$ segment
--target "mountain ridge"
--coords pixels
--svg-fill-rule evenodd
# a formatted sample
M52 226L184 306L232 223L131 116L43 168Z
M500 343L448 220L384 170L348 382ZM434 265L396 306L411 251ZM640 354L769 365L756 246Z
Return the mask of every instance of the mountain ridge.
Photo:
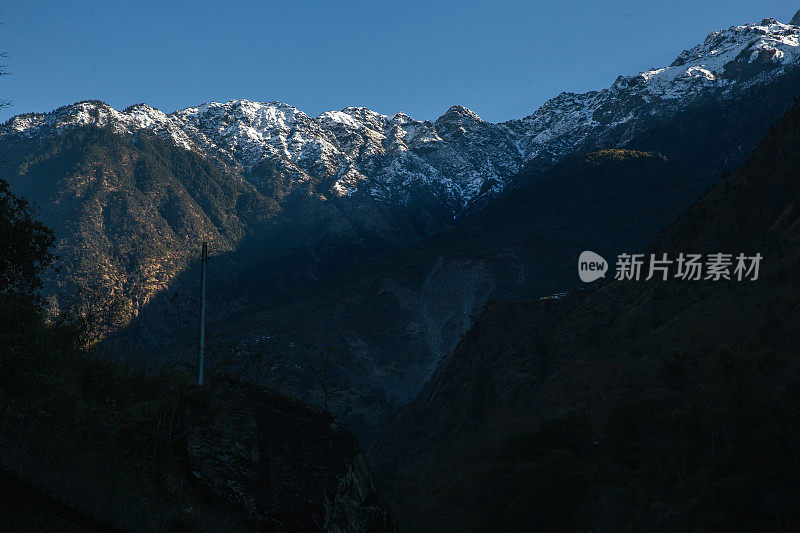
M654 116L665 120L703 96L732 101L751 88L766 84L798 66L800 28L769 19L711 32L702 43L681 52L669 66L620 77L608 88L579 94L564 91L524 118L489 124L464 106L454 105L434 121L414 119L401 112L385 115L360 107L349 107L311 117L283 101L263 103L246 100L204 103L167 114L144 103L118 111L98 101L84 101L44 114L26 114L13 117L0 127L0 134L7 136L58 133L72 125L96 124L129 134L145 129L170 138L178 146L210 155L226 166L240 168L255 187L260 187L259 165L270 160L295 186L313 177L322 181L330 195L347 196L363 192L385 202L403 204L420 195L456 217L481 196L492 196L508 187L512 176L527 163L545 169L570 153L624 145L649 125Z

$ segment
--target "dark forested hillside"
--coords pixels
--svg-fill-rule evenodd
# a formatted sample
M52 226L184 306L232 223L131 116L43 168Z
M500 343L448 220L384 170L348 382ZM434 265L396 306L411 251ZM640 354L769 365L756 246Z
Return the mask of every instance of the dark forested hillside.
M42 273L52 264L53 232L35 219L31 204L10 192L5 181L0 180L0 238L13 248L0 256L0 515L0 528L4 531L58 530L63 531L214 531L291 530L387 531L391 526L388 510L374 489L365 459L355 437L328 413L279 394L265 392L227 376L208 380L203 388L194 381L194 373L173 367L154 373L129 361L122 363L83 350L94 330L89 317L63 315L47 318L37 291Z
M800 198L800 104L773 127L744 165L722 181L678 219L655 242L651 250L673 254L701 252L760 253L764 256L759 281L640 281L616 282L558 301L496 302L489 306L452 354L443 359L427 386L410 405L400 410L370 453L377 477L400 515L418 530L690 530L797 530L800 490L796 477L800 440L795 419L800 411L800 357L796 349L800 331L797 310L800 237L797 203Z

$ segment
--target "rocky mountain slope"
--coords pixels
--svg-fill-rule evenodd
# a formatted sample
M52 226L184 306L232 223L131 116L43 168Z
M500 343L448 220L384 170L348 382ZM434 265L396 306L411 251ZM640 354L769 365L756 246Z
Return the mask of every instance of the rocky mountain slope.
M383 423L386 414L418 393L442 355L450 352L489 297L515 292L540 295L568 288L576 280L565 266L578 247L632 248L645 245L668 220L667 212L634 223L592 222L639 210L642 197L666 208L694 200L707 184L698 180L736 165L791 103L798 85L798 27L769 20L718 31L665 67L618 79L610 88L580 95L563 93L523 119L492 125L459 105L432 122L352 108L311 117L286 104L239 101L206 104L167 114L143 104L120 111L91 100L43 114L19 115L0 128L0 175L41 207L42 218L57 231L63 272L49 285L53 311L71 309L103 320L98 336L116 333L108 352L145 355L157 363L191 360L195 335L197 265L192 260L202 239L212 243L209 288L210 340L243 355L266 351L285 354L295 389L313 397L315 387L301 360L310 351L334 347L347 388L336 411L368 442ZM562 225L573 229L555 242L547 231ZM621 147L633 149L582 158L590 151ZM403 256L397 251L433 234Z
M763 259L758 281L615 281L562 300L497 302L489 306L452 354L443 359L431 380L412 403L402 408L370 452L377 478L413 530L481 530L489 527L509 530L730 529L728 528L796 530L797 487L793 474L799 437L792 422L800 410L796 343L800 333L797 310L800 237L797 205L800 200L800 101L771 130L744 165L722 181L665 230L651 247L652 253L762 253Z

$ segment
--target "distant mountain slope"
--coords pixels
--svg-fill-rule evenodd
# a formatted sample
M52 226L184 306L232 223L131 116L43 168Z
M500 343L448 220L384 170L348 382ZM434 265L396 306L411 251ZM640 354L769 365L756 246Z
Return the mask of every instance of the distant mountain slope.
M773 128L747 161L679 218L651 246L654 253L760 252L764 258L757 282L611 282L593 293L557 301L491 304L453 353L443 359L428 384L411 404L402 408L370 452L374 471L398 512L419 530L481 530L489 527L507 530L606 530L759 529L769 523L780 531L796 530L797 488L794 472L800 438L792 421L800 410L800 376L796 347L800 332L797 309L800 244L800 101Z

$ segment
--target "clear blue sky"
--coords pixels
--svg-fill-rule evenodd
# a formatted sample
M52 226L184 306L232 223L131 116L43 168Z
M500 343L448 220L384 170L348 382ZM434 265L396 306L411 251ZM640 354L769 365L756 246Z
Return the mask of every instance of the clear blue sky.
M386 114L402 110L415 118L434 119L455 103L465 105L492 122L524 116L562 90L578 92L606 87L618 76L668 64L680 51L701 41L712 30L769 17L788 22L800 2L764 0L579 1L563 0L542 2L474 1L274 1L74 1L19 0L0 2L0 50L7 50L10 75L0 79L0 97L13 99L13 107L0 111L0 121L24 112L48 110L83 99L101 99L119 109L143 101L168 112L207 101L237 98L291 103L313 117L326 110L361 105Z

